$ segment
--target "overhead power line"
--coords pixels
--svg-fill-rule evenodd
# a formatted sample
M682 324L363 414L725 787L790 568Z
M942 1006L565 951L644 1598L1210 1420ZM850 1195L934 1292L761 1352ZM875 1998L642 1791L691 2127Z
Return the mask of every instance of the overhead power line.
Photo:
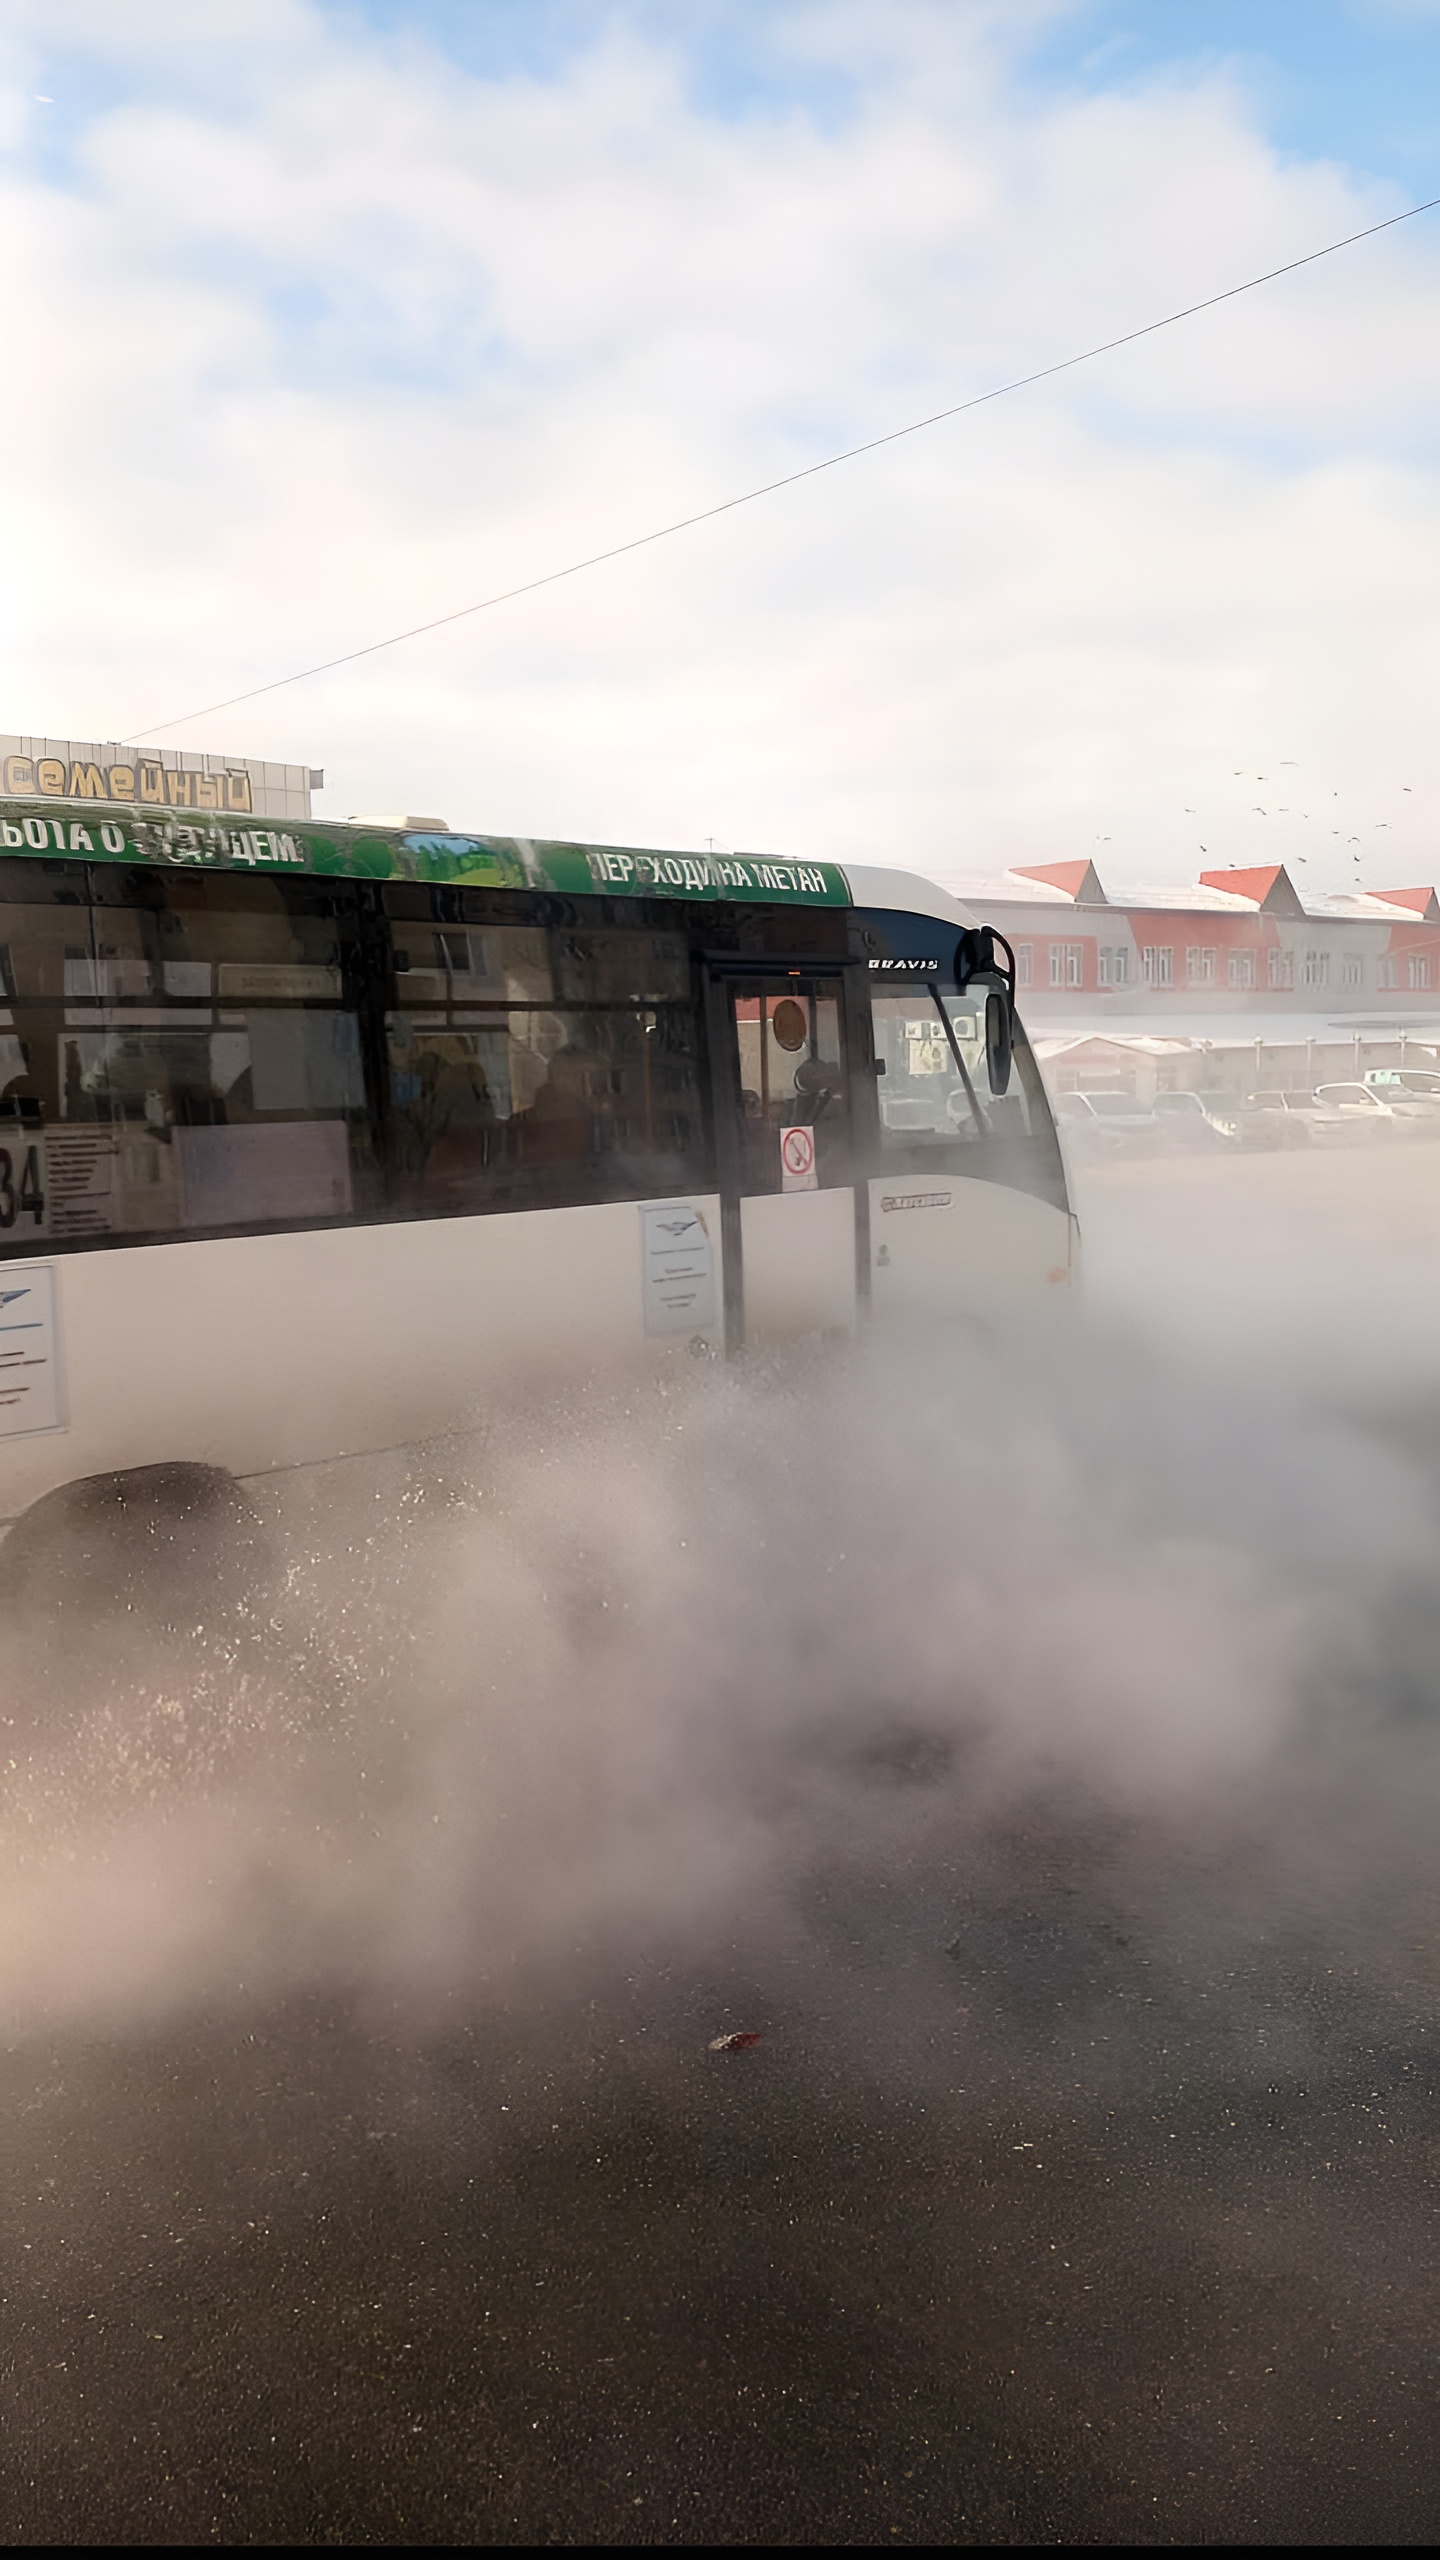
M1440 206L1438 196L1252 278L1091 347L681 518L450 612L209 705L124 732L135 744L167 729L213 715L482 613L637 551L1019 391L1066 372L1250 292Z

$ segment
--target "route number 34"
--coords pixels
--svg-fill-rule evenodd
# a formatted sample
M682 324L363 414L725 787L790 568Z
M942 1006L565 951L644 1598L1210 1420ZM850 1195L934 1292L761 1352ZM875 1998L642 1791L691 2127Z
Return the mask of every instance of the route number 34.
M17 1151L0 1145L0 1232L11 1230L19 1218L29 1215L38 1229L44 1221L45 1197L40 1169L38 1148L32 1144L24 1151L23 1160L17 1168Z

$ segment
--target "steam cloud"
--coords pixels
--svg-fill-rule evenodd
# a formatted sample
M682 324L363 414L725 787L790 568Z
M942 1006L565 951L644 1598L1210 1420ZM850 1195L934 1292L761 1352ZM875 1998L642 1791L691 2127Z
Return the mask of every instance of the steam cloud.
M1105 1277L1088 1312L1004 1332L955 1329L595 1390L567 1413L518 1418L481 1444L297 1482L275 1527L282 1574L258 1618L164 1641L128 1622L22 1625L10 1645L0 2009L13 2033L51 2022L123 2024L311 1988L407 2004L500 1999L559 1974L573 1985L641 1950L705 1966L720 1948L783 1964L838 1891L853 1898L884 1962L929 1961L1003 1854L1041 1881L1104 1866L1111 1896L1172 1935L1256 1912L1380 1947L1421 1888L1435 1791L1429 1592L1436 1531L1424 1458L1387 1421L1373 1375L1360 1411L1264 1330L1201 1341L1176 1290L1169 1334L1122 1311ZM1413 1217L1413 1160L1385 1196ZM1104 1207L1111 1237L1124 1236L1124 1187Z

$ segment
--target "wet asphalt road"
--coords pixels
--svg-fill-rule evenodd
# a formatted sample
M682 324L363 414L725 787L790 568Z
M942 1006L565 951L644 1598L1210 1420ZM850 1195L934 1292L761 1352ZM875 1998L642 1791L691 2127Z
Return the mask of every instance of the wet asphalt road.
M574 2011L405 2027L309 2005L119 2046L13 2052L6 2061L7 2538L21 2541L1429 2542L1439 2527L1433 2364L1433 1985L1338 1979L1301 1948L1238 1943L1190 1960L1137 1943L1094 1878L1087 1887L972 1904L953 1949L929 1945L900 1998L889 1976L869 2053L854 1908L837 1915L829 1957L750 1990L643 1975ZM704 2029L761 2015L770 2032L753 2053L711 2057ZM850 1972L838 2012L821 2003L849 1940Z
M812 1857L783 1932L758 1915L698 1961L643 1933L468 1997L213 1994L148 2027L27 2030L3 2054L4 2532L8 2542L1425 2543L1440 2535L1434 2353L1435 2065L1434 1752L1411 1712L1301 1806L1272 1791L1199 1826L1177 1810L1115 1815L1035 1787L955 1840L917 1818L913 1854ZM877 1753L866 1781L893 1806L927 1804L936 1772L905 1744ZM1266 1892L1264 1842L1291 1823L1311 1845L1283 1891ZM733 2027L763 2031L754 2051L716 2056L708 2040ZM1370 1790L1381 1810L1357 1843L1341 1809Z

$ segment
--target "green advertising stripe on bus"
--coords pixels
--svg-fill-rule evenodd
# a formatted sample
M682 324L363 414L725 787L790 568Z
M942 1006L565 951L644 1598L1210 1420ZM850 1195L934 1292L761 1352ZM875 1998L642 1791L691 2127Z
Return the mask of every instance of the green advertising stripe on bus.
M93 803L52 804L41 815L33 802L0 802L0 852L21 857L157 864L164 867L272 872L608 895L841 906L852 903L845 875L837 865L736 855L691 854L463 834L293 823L285 826L194 824L170 816L143 817L127 806L98 810Z

